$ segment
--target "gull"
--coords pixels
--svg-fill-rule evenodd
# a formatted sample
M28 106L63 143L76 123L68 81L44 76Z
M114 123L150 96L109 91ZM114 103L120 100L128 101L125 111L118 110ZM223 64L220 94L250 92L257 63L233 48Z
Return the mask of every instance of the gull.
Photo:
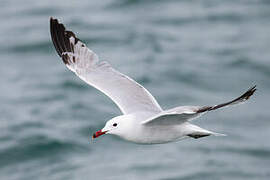
M94 133L92 137L93 139L105 134L110 134L118 136L125 140L140 144L159 144L171 142L186 138L192 138L196 139L212 135L217 136L224 136L224 134L218 133L204 129L191 123L191 121L210 111L224 107L245 102L256 90L256 86L252 87L239 97L229 102L211 106L180 106L167 110L163 110L153 96L141 85L129 77L117 71L107 61L100 61L97 55L84 44L81 40L77 38L73 32L65 29L64 25L58 22L58 20L50 17L50 29L52 41L58 54L62 59L67 68L76 74L79 78L107 95L119 108L123 114L109 120L102 129Z

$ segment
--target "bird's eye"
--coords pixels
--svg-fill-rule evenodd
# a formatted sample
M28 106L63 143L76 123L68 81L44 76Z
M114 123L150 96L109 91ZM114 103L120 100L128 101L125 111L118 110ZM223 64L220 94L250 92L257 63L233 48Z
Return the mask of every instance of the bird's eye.
M114 123L113 126L116 127L117 125L117 123Z

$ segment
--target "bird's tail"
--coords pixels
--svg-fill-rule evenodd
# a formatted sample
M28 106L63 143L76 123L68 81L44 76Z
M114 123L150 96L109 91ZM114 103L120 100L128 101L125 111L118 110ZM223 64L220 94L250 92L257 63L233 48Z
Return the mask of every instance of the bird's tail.
M196 139L212 135L217 136L227 136L224 134L218 133L204 129L200 127L193 124L191 124L189 123L187 127L188 129L187 137L188 136Z
M254 86L244 93L244 94L237 98L231 101L217 105L211 106L206 106L202 107L197 110L197 113L201 113L214 110L224 107L236 104L242 103L249 99L253 94L256 90L256 85Z

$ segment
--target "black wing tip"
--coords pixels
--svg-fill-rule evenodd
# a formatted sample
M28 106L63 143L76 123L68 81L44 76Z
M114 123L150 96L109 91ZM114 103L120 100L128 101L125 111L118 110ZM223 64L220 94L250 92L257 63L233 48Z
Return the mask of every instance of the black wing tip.
M210 106L204 106L200 108L195 112L198 113L202 113L210 110L214 107Z
M51 15L50 20L50 21L54 20L58 20L55 18L54 19Z
M52 17L50 17L50 23L51 23L56 20L58 20Z
M56 25L60 25L61 23L58 22L60 21L56 18L50 17L50 23ZM63 25L64 24L62 24L62 25Z
M51 34L53 29L54 31L54 28L60 25L59 21L58 20L58 19L51 17L50 16L50 20Z
M255 85L249 89L241 96L240 95L240 99L243 99L248 100L254 93L257 89L255 88L258 86Z
M58 20L53 18L54 17L50 17L50 32L52 41L57 52L60 57L62 57L63 49L61 48L60 43L58 39L59 38L58 35L58 28L59 24Z
M50 17L50 23L52 28L54 28L58 26L58 29L60 26L63 30L65 36L69 38L72 37L74 37L75 41L75 45L78 41L82 41L78 38L77 38L74 32L68 30L67 31L65 27L61 22L60 24L57 18Z
M59 23L58 19L51 17L50 18L50 25L51 37L55 48L58 54L62 59L65 64L69 64L68 58L67 54L63 54L63 53L68 52L72 52L74 53L74 45L76 45L79 40L72 31L68 31L62 23ZM74 43L74 44L69 41L71 37L73 37L75 41Z
M51 17L50 18L50 27L51 37L55 48L58 54L62 59L65 64L69 64L68 59L69 57L65 54L62 53L69 52L74 52L74 48L69 38L72 36L74 36L75 40L76 40L74 33L68 33L71 31L66 31L65 26L61 23L59 23L58 19Z
M221 104L214 106L206 106L202 107L195 112L199 113L202 113L208 111L214 110L220 108L234 103L248 100L254 93L257 89L256 88L257 86L256 85L247 90L244 94L237 98L229 102Z

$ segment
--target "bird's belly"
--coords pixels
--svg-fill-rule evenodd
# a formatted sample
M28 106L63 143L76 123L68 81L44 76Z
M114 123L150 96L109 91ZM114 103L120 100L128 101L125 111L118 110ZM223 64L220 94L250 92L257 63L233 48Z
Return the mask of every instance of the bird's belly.
M137 135L136 136L128 137L125 138L126 140L131 141L135 143L144 144L159 144L166 143L183 139L185 136L186 138L186 134L184 130L181 126L165 126L167 127L161 126L157 126L153 127L146 127L142 129L138 132L136 133Z

